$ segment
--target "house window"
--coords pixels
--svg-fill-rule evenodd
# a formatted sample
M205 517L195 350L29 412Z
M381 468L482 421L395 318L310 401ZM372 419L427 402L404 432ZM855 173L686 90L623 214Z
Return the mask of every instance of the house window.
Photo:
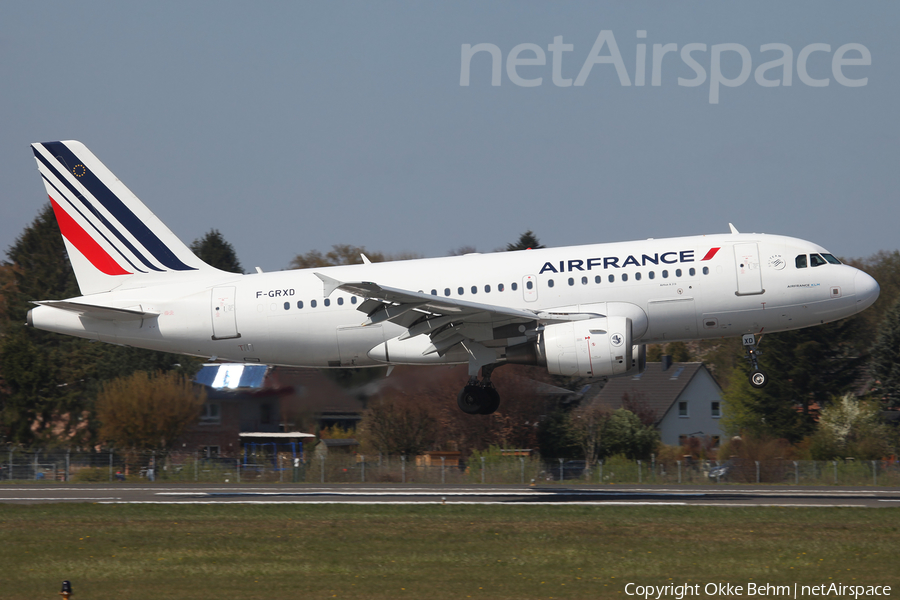
M718 419L721 415L720 406L720 402L715 401L711 403L711 416Z
M218 458L220 451L220 447L216 445L214 446L204 446L202 449L202 453L205 458Z
M260 424L271 424L272 420L272 408L271 404L267 403L260 404Z
M680 401L678 404L678 417L688 417L688 403L685 401Z
M714 446L714 447L718 447L720 444L720 436L716 435L710 436Z
M200 418L200 424L218 424L221 422L220 407L219 403L210 403L206 402L203 406Z

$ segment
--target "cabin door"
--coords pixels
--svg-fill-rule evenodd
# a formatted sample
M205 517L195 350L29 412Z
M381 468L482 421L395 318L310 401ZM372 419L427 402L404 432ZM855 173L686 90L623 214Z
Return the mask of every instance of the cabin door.
M212 290L212 300L211 304L213 331L212 339L216 340L238 338L242 337L237 331L235 307L235 287L217 287Z

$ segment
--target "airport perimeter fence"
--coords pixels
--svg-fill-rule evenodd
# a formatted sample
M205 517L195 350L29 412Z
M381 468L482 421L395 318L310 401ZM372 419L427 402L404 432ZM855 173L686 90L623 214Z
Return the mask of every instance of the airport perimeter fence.
M678 461L630 460L619 457L589 465L584 461L559 459L548 461L529 456L473 457L463 465L453 460L418 457L342 454L304 456L289 452L249 452L237 457L209 457L196 453L131 453L112 450L87 452L69 450L13 449L0 456L0 482L57 482L66 483L143 482L239 484L244 483L308 483L348 484L359 483L475 485L526 484L708 484L853 485L900 486L900 466L896 462L879 460L798 461L786 460L751 461L733 458L727 461L682 460Z

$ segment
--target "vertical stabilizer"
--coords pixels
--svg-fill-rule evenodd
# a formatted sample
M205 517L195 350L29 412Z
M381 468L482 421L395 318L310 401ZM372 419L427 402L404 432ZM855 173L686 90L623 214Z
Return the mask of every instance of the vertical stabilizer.
M82 143L75 141L32 143L33 151L64 240L82 295L112 290L126 284L140 285L193 272L218 272L198 258L106 167Z

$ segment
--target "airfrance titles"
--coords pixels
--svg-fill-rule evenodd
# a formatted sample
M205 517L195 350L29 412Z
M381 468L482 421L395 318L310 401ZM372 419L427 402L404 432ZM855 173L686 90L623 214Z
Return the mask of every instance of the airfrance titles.
M650 265L671 264L695 262L694 250L685 250L660 253L642 254L639 258L633 255L629 255L623 259L622 257L597 257L593 258L561 260L557 263L545 262L538 274L547 272L558 273L577 271L589 271L597 269L623 268L630 266L644 267Z

